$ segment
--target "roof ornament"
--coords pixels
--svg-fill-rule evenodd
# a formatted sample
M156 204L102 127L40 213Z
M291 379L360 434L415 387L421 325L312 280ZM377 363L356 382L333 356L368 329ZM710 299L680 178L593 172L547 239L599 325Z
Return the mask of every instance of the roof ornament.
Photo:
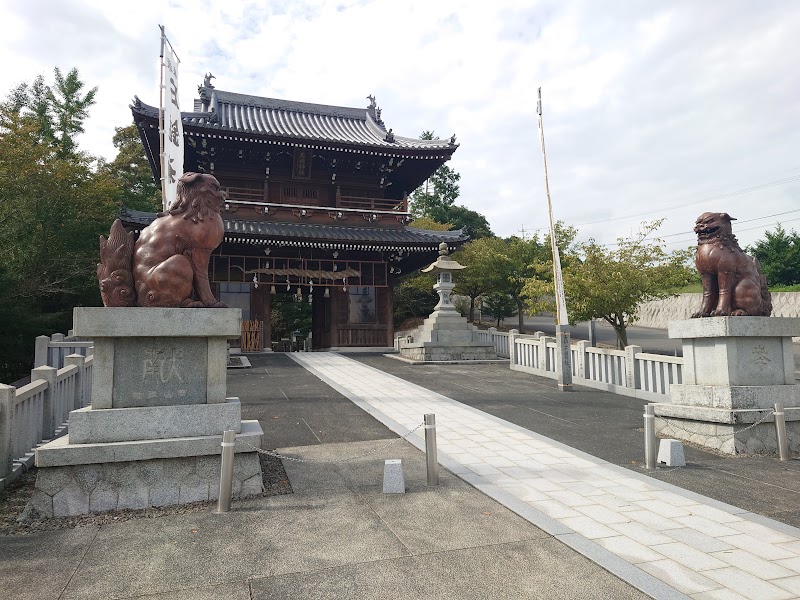
M391 143L395 142L395 138L393 132L394 131L390 128L387 133L384 139L387 142Z
M140 109L142 105L142 101L139 97L135 95L133 101L133 105L135 108Z
M212 107L210 111L210 115L208 118L208 122L211 123L215 124L219 122L219 115L213 107Z
M204 79L204 84L203 82L204 87L213 89L214 87L211 83L211 79L215 78L211 72L209 72L205 74Z
M451 145L455 145L456 143L456 134L453 134L450 139L450 143Z
M369 107L367 108L372 109L376 108L377 104L376 103L376 99L374 95L371 94L366 97L370 102Z

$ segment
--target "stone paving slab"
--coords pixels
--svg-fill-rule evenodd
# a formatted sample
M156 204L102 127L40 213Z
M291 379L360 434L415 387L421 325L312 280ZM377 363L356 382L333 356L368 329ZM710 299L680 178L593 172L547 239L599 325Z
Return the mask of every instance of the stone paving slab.
M317 466L340 473L337 485L315 490L311 476L297 477L313 463L287 463L296 493L233 502L231 512L220 516L202 511L15 537L0 537L0 587L4 597L44 600L147 598L153 600L234 600L276 598L459 598L539 598L643 600L646 596L443 469L441 486L429 489L424 482L424 455L406 441L382 440L283 448L282 453L304 459L346 461ZM381 493L381 460L399 456L408 467L407 494L386 496Z
M656 598L741 596L755 599L792 598L800 570L800 530L616 466L436 393L334 353L292 355L295 360L402 436L415 427L424 413L436 413L440 461L456 474L641 590ZM693 533L705 535L705 545L697 543L693 548L704 558L685 565L674 558L688 562L680 551ZM422 437L415 434L408 439L421 447Z

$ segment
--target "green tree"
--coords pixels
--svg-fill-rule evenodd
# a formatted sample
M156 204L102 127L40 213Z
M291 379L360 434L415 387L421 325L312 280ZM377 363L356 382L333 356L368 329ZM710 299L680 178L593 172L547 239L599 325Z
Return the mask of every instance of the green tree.
M532 276L526 282L523 288L522 293L526 310L530 314L534 314L547 311L555 314L556 312L553 259L551 239L549 232L544 238L541 251L535 259L531 266ZM576 260L574 243L577 236L577 231L574 227L565 225L562 221L557 221L554 226L562 273Z
M425 218L443 224L448 223L451 229L466 229L472 239L494 236L488 222L484 216L477 212L455 203L460 193L459 183L461 176L449 166L442 165L416 190L411 194L410 212L415 219ZM425 131L421 134L420 139L430 140L437 139L431 131Z
M517 306L515 300L507 294L500 292L493 292L486 295L483 302L483 310L490 315L496 320L496 326L500 327L502 320L513 315Z
M435 280L432 274L426 273L417 273L404 278L393 290L393 321L396 328L409 319L426 317L432 312L438 301L438 296L433 289Z
M464 265L465 269L455 275L456 293L470 298L468 316L469 321L474 321L475 299L485 294L501 288L504 282L502 276L504 241L499 238L486 237L468 242L462 249L453 255L453 259Z
M774 231L766 231L763 239L758 240L754 245L747 248L747 252L758 259L769 286L787 286L800 283L800 235L793 230L788 234L779 223Z
M95 102L97 87L91 89L82 96L81 92L85 86L84 82L80 80L77 68L72 68L64 77L59 68L55 66L54 73L55 85L48 89L48 98L53 116L53 122L52 127L55 134L56 145L60 156L64 157L75 153L77 147L76 136L84 131L83 124L88 115L88 110Z
M137 127L133 124L125 127L116 127L113 143L118 152L116 157L111 163L102 163L100 169L113 179L119 190L120 194L117 200L120 205L131 209L155 212L161 209L161 190L154 182L152 172L148 163Z
M445 211L444 218L447 222L451 224L451 229L465 229L472 240L490 237L495 237L487 220L484 215L460 205L452 205Z
M541 273L541 264L545 262L548 249L536 236L530 239L524 239L514 236L504 240L499 270L502 283L500 290L511 298L515 304L518 317L518 328L520 332L524 332L524 318L527 296L525 290L529 280L537 278Z
M0 380L10 381L21 350L33 354L33 335L68 329L71 322L71 307L77 304L96 304L100 301L96 278L97 242L100 233L106 233L116 211L113 199L117 193L113 181L92 169L93 158L77 151L66 153L59 146L58 136L50 140L50 125L55 122L41 116L49 113L41 107L41 85L36 80L33 86L17 86L0 106L0 203L0 325L4 332L4 343L16 344L16 350L0 344L0 370L7 368Z
M649 237L661 226L662 220L644 224L639 234L631 238L620 238L613 248L606 247L592 240L578 245L579 260L574 261L565 272L565 291L570 323L602 318L612 326L616 334L619 349L627 345L627 326L635 321L637 308L645 302L677 295L677 290L691 279L692 271L689 266L691 250L681 250L667 253L662 240Z

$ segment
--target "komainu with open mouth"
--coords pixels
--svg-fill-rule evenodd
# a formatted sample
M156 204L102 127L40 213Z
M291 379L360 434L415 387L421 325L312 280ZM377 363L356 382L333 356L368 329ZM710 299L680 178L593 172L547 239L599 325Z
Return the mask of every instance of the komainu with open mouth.
M696 255L696 267L701 277L703 288L702 306L699 312L693 314L691 318L721 316L770 316L772 309L771 295L757 259L746 255L739 246L732 232L731 221L736 220L725 213L705 212L697 219L694 230L698 237L698 245Z

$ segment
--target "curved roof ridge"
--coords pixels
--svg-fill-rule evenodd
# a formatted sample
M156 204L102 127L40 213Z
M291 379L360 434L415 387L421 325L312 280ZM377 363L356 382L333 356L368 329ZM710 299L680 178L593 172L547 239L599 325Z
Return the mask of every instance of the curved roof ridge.
M271 109L292 112L324 114L352 119L366 120L367 108L347 107L295 101L264 97L225 91L214 89L211 96L216 96L217 102L250 106L256 106Z

